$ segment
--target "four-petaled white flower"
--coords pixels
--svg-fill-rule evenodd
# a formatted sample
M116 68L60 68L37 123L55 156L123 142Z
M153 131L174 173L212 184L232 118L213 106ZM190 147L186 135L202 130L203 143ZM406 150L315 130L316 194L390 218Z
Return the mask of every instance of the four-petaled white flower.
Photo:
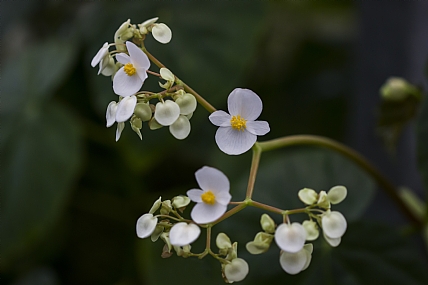
M201 189L192 189L187 192L187 196L193 201L197 203L192 210L191 215L193 221L199 224L204 224L212 222L218 219L224 214L231 199L229 191L230 186L229 181L225 174L214 168L205 166L197 171L196 170L195 177Z
M147 71L150 66L150 62L148 58L144 52L134 44L131 42L127 41L126 45L129 55L125 53L120 53L116 55L117 61L124 65L118 70L113 79L113 89L115 93L119 95L124 97L132 95L139 91L147 77Z
M249 150L255 143L258 135L264 135L270 131L269 124L265 121L254 121L260 116L262 109L262 102L258 95L248 89L235 88L230 94L228 98L228 106L229 114L223 111L214 111L209 117L210 121L215 125L219 127L216 133L215 138L217 144L220 149L227 154L232 155L239 155Z

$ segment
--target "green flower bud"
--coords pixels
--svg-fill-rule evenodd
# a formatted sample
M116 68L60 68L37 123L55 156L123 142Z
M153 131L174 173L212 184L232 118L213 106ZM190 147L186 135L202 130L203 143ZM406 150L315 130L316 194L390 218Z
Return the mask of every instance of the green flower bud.
M312 205L313 204L317 201L318 197L318 194L312 189L306 188L299 190L298 195L299 199L304 203L308 205Z
M152 118L152 111L148 103L137 103L135 108L134 110L134 114L143 121L143 122L148 121Z
M414 86L404 79L399 77L391 77L381 86L380 93L383 99L387 100L396 101L401 101L410 96L414 96L418 99L420 99L421 95L419 90Z
M133 116L130 121L132 130L139 136L142 141L142 135L140 131L140 130L142 127L142 123L141 119L135 116Z
M318 201L317 203L320 208L329 209L330 209L330 202L325 191L321 191L318 196Z
M266 252L269 248L274 236L265 232L258 232L253 241L247 243L246 246L247 251L251 253L252 254L260 254Z
M217 236L216 240L216 244L219 249L228 249L232 248L232 244L230 238L224 233L219 233Z
M186 207L190 202L191 201L189 197L185 196L177 196L173 198L172 202L172 206L177 209L180 209Z
M164 227L160 225L157 225L154 231L151 235L151 239L153 243L154 242L157 241L160 236L163 232L164 231Z
M315 240L318 238L319 234L318 226L317 226L316 222L308 220L305 220L302 224L302 225L305 229L307 234L306 239L306 240L310 241Z
M337 204L341 202L346 198L347 194L347 189L343 186L335 186L330 189L327 194L327 197L331 204Z
M160 213L163 215L168 215L171 211L172 209L171 202L170 200L167 200L163 201L161 206Z
M154 117L149 121L149 123L148 124L150 129L153 130L154 130L164 127L158 123Z
M266 232L271 234L275 232L275 223L272 218L268 215L267 214L263 214L260 221L262 229Z
M159 197L159 199L155 201L149 212L151 214L155 213L159 208L162 202L161 201L161 197Z
M189 93L185 93L184 95L176 97L175 102L179 105L180 109L180 114L185 115L186 115L190 114L194 112L197 106L197 101L195 97L191 94Z

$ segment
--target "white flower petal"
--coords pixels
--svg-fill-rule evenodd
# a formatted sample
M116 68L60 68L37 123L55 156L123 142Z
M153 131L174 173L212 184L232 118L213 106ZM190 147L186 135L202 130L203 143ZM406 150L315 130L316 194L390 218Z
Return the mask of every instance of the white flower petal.
M109 57L106 57L106 62L105 64L103 59L102 63L103 61L102 67L100 63L100 68L99 72L101 72L101 74L105 76L109 76L113 75L116 71L117 70L116 65L113 58L111 56L107 56Z
M161 23L159 24L154 24L153 28L152 29L152 34L155 39L159 42L165 44L171 41L172 37L172 33L170 29L166 24Z
M108 106L107 108L106 115L107 127L111 127L116 121L115 116L116 116L117 104L115 101L111 101Z
M175 80L175 76L174 75L169 69L165 68L160 68L160 72L161 78L166 80L169 81L173 81Z
M227 206L217 203L211 205L204 203L197 203L192 210L191 215L193 221L199 224L204 224L213 222L219 218L226 212L227 208Z
M292 275L296 274L302 271L305 266L307 262L307 254L305 250L301 248L301 250L295 253L291 253L289 252L283 251L280 256L280 263L283 270Z
M180 114L180 109L178 105L173 101L169 100L165 100L164 103L160 102L157 103L154 115L155 118L158 123L164 126L168 126L174 123L178 118Z
M125 72L123 67L121 67L115 75L113 79L113 89L116 94L124 97L132 95L139 91L142 86L143 83L139 77L135 74L131 76L127 75Z
M91 66L94 67L105 57L107 56L108 52L108 42L106 42L97 53L94 57L91 62Z
M186 194L193 202L199 203L203 202L202 201L201 195L205 192L203 190L197 189L190 189L192 190L188 190Z
M255 135L261 136L267 134L270 130L270 128L268 122L264 121L247 121L246 124L246 130L251 133Z
M152 18L145 21L141 24L140 25L144 27L146 27L154 23L158 20L158 17L154 17L156 18Z
M325 213L324 213L321 220L322 227L325 234L326 235L331 238L340 238L345 232L347 227L347 223L345 218L344 217L340 212L334 211L329 211Z
M335 247L336 247L340 244L341 240L341 237L337 238L332 238L328 237L324 232L323 234L324 238L330 246Z
M142 68L145 70L149 69L150 65L150 61L145 53L137 46L133 43L129 41L126 42L127 49L129 53L131 61L130 61L137 69Z
M328 191L327 196L328 200L333 204L337 204L341 202L345 199L347 195L347 191L346 187L342 186L336 186L334 187L333 187Z
M178 119L172 124L169 126L169 130L172 135L176 138L180 140L184 139L189 135L191 128L191 126L188 118L182 115L180 115Z
M116 116L116 121L119 122L123 122L129 119L132 115L134 111L135 107L137 103L137 99L134 95L132 96L124 97L119 103L117 107Z
M238 282L243 280L247 275L249 271L249 267L247 262L243 259L239 258L236 258L231 261L231 263L225 265L224 269L224 273L229 282Z
M180 222L176 224L171 228L169 235L171 245L176 246L183 246L188 245L195 241L199 236L201 231L199 227L197 225L193 224L188 224L184 222Z
M117 124L116 135L116 143L120 138L120 137L125 125L124 122L119 123Z
M151 235L155 229L158 221L158 219L151 214L143 214L137 221L136 228L137 236L140 238L145 238Z
M117 61L120 63L126 65L124 64L130 63L131 60L129 56L125 53L120 53L115 55Z
M247 131L239 131L234 129L230 127L219 127L216 133L215 138L217 144L220 149L227 154L232 155L238 155L244 153L249 150L253 146L257 139L257 136Z
M306 238L306 231L304 227L298 223L294 223L290 224L282 223L277 229L275 233L275 240L278 246L284 251L294 253L299 251L303 248Z
M216 202L217 202L224 205L228 205L232 197L230 193L225 191L213 191L216 197Z
M224 173L217 169L212 167L205 166L195 172L195 176L199 186L202 190L207 191L211 191L216 194L223 191L228 193L230 188L230 184L228 178Z
M209 119L211 122L213 124L220 127L229 127L231 126L230 119L231 121L231 116L227 113L225 111L219 110L221 111L216 111L212 113L209 117Z
M238 115L249 121L253 121L257 119L260 115L263 109L262 102L259 96L251 90L247 89L235 88L230 94L228 98L228 109L231 116Z

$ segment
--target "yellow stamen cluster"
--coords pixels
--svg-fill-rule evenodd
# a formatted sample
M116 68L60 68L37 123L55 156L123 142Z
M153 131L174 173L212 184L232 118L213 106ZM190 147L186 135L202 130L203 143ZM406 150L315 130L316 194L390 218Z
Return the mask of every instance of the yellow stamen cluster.
M239 115L235 116L232 116L231 120L230 121L232 128L240 131L244 131L246 127L246 120Z
M124 67L124 70L127 75L130 76L134 75L136 73L136 69L131 63L127 63Z
M215 198L216 198L214 193L212 191L208 191L204 193L201 196L202 201L207 204L211 205L215 204Z

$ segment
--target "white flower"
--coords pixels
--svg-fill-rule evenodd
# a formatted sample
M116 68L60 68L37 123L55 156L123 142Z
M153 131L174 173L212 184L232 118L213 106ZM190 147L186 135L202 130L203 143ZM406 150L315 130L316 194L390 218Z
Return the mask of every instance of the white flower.
M255 143L258 135L264 135L270 131L269 124L264 121L254 121L260 116L262 109L262 102L258 95L251 91L252 90L236 88L230 94L228 98L228 106L229 114L223 111L214 111L209 117L210 121L215 125L219 127L216 133L215 138L217 144L220 149L227 154L232 155L239 155L249 150Z
M297 223L288 224L284 223L277 227L275 234L275 240L278 246L284 251L294 253L299 251L303 248L306 238L306 230L301 224Z
M324 234L328 237L328 238L333 239L341 238L345 232L347 227L347 223L345 218L344 217L340 212L334 211L326 211L322 216L321 222Z
M158 220L158 218L149 213L142 215L137 221L136 228L137 236L140 238L145 238L151 235L154 231L156 227Z
M120 63L124 65L118 70L113 79L113 88L115 93L119 95L124 97L132 95L139 91L147 77L147 73L146 72L150 66L150 62L148 58L144 52L134 44L128 41L126 45L129 55L122 53L117 54L116 58Z
M171 229L169 235L170 243L174 246L183 246L188 245L196 240L199 236L201 231L199 227L193 223L189 224L188 224L184 222L179 222L174 225Z
M191 215L193 221L199 224L204 224L212 222L218 219L226 212L227 206L231 199L231 196L229 192L230 187L228 178L220 171L211 167L204 166L204 167L195 172L195 176L199 186L203 190L197 189L192 189L187 192L187 196L193 201L197 203L192 210Z
M111 76L114 72L114 68L112 68L111 60L113 60L113 64L114 66L114 61L109 55L109 46L110 46L107 41L97 53L94 57L91 62L91 66L94 67L99 64L99 68L98 75L101 73L106 76Z
M170 100L166 100L163 102L157 102L156 107L154 115L155 120L161 125L165 126L169 126L175 122L179 117L180 113L180 109L179 107L174 101Z
M224 274L228 281L230 283L242 281L247 275L249 271L249 267L247 262L244 259L240 258L235 258L229 263L224 266Z
M308 267L312 257L313 245L311 244L306 244L299 252L293 253L282 251L280 254L280 264L284 271L288 273L293 275L298 273L304 270Z
M159 42L165 44L171 41L172 37L172 33L170 29L166 24L162 23L158 24L153 24L152 33L153 37Z
M188 118L186 116L180 115L176 121L172 124L169 126L169 130L172 135L176 138L180 140L184 139L189 135L191 128L190 122Z

